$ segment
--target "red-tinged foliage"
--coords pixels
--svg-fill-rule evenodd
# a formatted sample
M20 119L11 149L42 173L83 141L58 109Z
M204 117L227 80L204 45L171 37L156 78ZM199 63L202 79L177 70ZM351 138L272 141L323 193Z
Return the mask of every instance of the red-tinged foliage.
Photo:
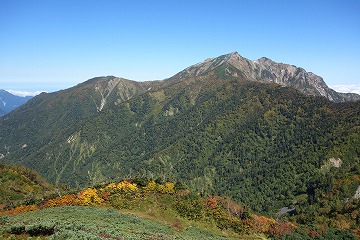
M276 222L274 219L265 217L266 216L258 216L254 214L253 213L251 221L247 220L245 220L249 226L250 224L251 229L258 233L262 233L267 234L273 236L279 236L283 235L288 234L293 231L296 227L297 226L290 222L283 222L285 221L280 222Z
M181 221L179 219L175 219L175 222L171 225L179 231L182 231L184 228L182 225Z
M326 230L325 228L317 229L310 229L306 227L305 228L301 228L298 232L304 234L306 236L310 236L308 237L314 238L318 236L321 236Z
M105 233L99 233L98 235L99 237L107 239L111 238L111 236L109 234Z
M204 205L209 208L211 209L215 209L217 206L218 205L217 202L216 198L213 196L209 196L208 198L203 200Z
M359 239L360 237L360 227L353 230L354 235L356 235Z
M283 235L288 234L293 231L296 227L295 225L290 222L280 222L276 224L271 228L270 227L267 233L273 236L279 236Z
M106 201L108 201L110 198L110 193L108 192L101 192L101 197Z

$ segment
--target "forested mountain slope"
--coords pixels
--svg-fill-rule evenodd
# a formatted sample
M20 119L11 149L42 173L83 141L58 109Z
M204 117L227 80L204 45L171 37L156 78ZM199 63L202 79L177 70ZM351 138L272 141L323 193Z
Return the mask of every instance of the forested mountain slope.
M314 204L326 194L338 180L359 175L360 133L360 102L335 103L323 97L306 95L293 88L251 79L245 74L229 74L228 61L221 62L223 57L217 59L219 64L205 69L201 65L196 74L185 75L180 73L169 79L162 81L140 83L113 77L95 78L68 90L50 94L42 94L0 120L0 131L1 161L9 163L21 163L38 171L47 179L57 184L64 182L74 186L92 184L109 179L130 177L138 175L153 178L181 180L202 195L212 194L227 195L259 212L276 212L280 207ZM346 194L339 196L339 202L352 197L360 183L354 181ZM324 175L330 177L331 182L323 182Z

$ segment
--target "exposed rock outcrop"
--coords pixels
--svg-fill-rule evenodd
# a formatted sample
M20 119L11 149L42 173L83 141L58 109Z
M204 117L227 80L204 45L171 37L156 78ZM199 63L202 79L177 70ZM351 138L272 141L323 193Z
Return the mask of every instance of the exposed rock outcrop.
M210 58L189 67L175 75L173 78L178 80L190 77L193 77L205 74L211 71L219 73L219 68L225 76L232 76L236 77L241 76L248 80L273 83L279 84L279 85L292 87L307 95L323 96L334 102L354 101L360 99L360 95L352 93L339 93L328 87L323 79L312 72L308 72L302 68L287 64L275 62L265 57L259 59L254 61L249 60L243 57L236 52L235 52L215 58Z

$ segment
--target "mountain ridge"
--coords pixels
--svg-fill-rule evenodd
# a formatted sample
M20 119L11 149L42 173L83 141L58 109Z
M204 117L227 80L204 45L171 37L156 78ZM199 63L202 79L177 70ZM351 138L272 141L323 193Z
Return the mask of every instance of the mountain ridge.
M255 81L275 83L284 86L289 86L294 88L305 94L312 95L318 95L323 96L334 102L356 101L360 99L360 95L353 93L339 93L334 90L329 88L321 77L300 67L297 67L293 65L275 62L266 57L263 57L253 61L246 59L236 52L234 52L215 58L209 58L203 61L193 65L176 74L173 78L182 79L188 77L192 77L204 74L209 71L213 71L222 65L226 65L223 73L222 74L226 76L242 76L249 80Z
M59 92L67 91L78 88L88 88L91 84L95 84L91 87L96 89L91 101L95 104L96 111L100 111L104 109L105 105L108 103L112 104L117 101L118 103L132 97L133 93L137 95L156 89L163 88L182 81L187 78L191 78L210 73L222 78L240 77L246 80L268 83L274 83L283 86L288 86L296 89L304 94L311 95L322 96L332 101L336 102L355 101L360 99L360 95L355 93L340 93L328 87L322 78L311 72L307 72L303 68L288 64L274 62L265 56L253 61L243 58L237 51L214 58L209 58L188 67L171 77L164 80L138 82L119 77L111 76L95 77L77 85ZM119 99L111 94L119 94ZM112 90L117 87L117 92ZM122 84L118 85L119 81ZM115 86L112 84L116 82ZM49 94L56 94L56 92Z

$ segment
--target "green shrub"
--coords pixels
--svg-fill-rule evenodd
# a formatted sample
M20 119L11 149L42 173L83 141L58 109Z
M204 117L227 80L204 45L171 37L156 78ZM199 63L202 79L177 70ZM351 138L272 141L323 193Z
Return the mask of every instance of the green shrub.
M30 225L25 227L25 231L31 236L49 236L54 234L55 233L53 225L40 224L36 224L34 225Z
M204 214L204 205L202 204L201 199L193 196L187 196L189 197L182 198L178 198L174 206L174 207L179 214L181 216L189 219L190 220L197 220L202 218Z
M13 234L17 234L17 235L26 233L25 228L25 226L21 225L13 225L15 226L11 226L10 229L9 233Z

